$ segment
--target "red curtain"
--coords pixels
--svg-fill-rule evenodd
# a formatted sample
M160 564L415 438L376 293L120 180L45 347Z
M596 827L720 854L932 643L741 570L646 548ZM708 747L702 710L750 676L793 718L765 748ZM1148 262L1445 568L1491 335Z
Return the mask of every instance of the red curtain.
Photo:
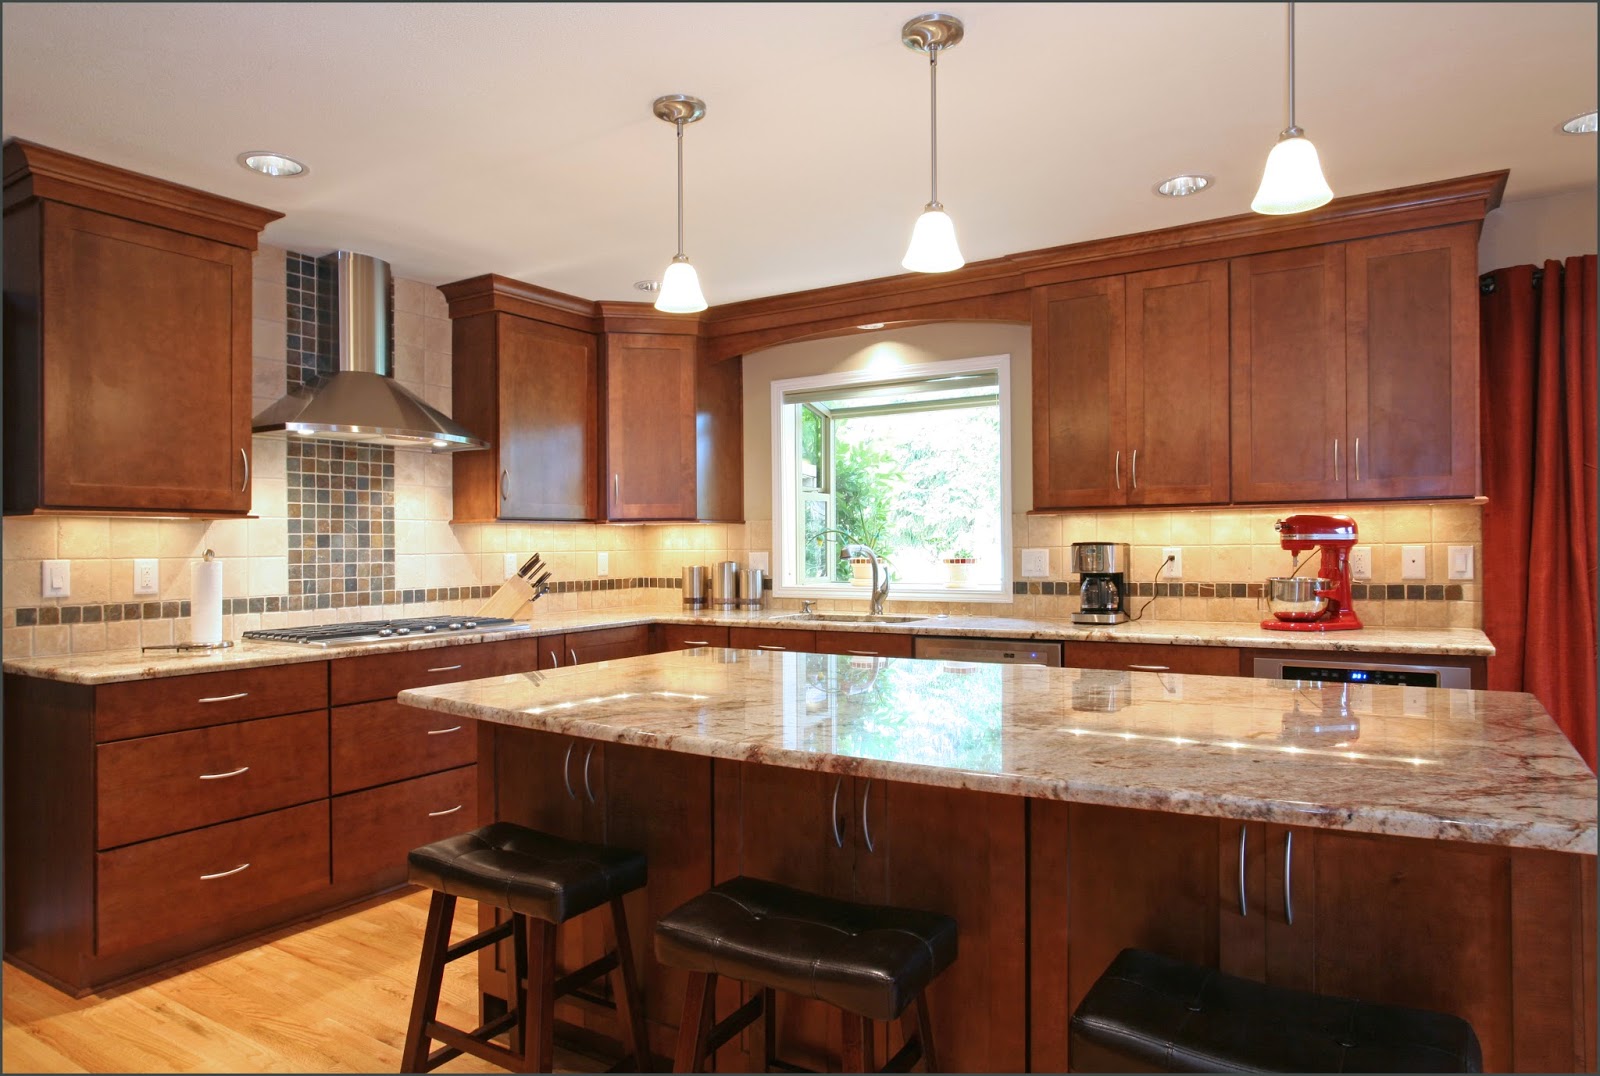
M1483 517L1483 627L1498 651L1489 664L1490 689L1533 692L1592 768L1596 768L1597 559L1596 292L1596 256L1546 262L1541 273L1530 265L1498 270L1488 276L1494 290L1482 297L1481 400L1483 479L1487 502Z

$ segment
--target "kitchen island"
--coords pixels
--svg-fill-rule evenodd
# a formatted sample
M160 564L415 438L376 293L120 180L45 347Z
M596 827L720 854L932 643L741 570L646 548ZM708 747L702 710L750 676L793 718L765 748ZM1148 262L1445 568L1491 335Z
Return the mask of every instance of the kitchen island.
M962 923L962 956L931 995L952 1070L1065 1069L1067 1014L1119 949L1134 944L1276 983L1455 1012L1474 1023L1490 1070L1573 1071L1593 1068L1595 779L1534 699L1526 695L706 648L567 669L527 672L400 693L399 702L491 725L480 814L644 849L651 858L651 883L629 908L646 972L653 1039L668 1054L683 982L651 961L645 924L714 882L743 872L840 896L942 909ZM797 1003L782 1012L780 1051L798 1064L825 1061L833 1026L824 1013ZM503 955L486 951L481 967L487 1006L505 995ZM587 960L604 940L579 925L564 942L567 962ZM572 1012L568 1019L603 1033L606 1016ZM737 984L723 984L722 1012L737 1002ZM723 1065L744 1064L737 1039Z

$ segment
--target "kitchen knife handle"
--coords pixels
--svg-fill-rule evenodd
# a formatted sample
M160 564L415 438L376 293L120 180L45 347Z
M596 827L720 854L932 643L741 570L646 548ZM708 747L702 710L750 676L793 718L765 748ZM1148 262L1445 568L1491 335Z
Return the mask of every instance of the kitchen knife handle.
M1117 450L1115 454L1114 463L1114 472L1115 488L1121 490L1120 469L1120 463L1121 451Z
M1336 482L1340 479L1339 438L1333 438L1333 460L1334 478Z
M241 447L240 452L243 462L243 479L239 491L243 492L248 488L250 480L250 459L248 453L245 448Z

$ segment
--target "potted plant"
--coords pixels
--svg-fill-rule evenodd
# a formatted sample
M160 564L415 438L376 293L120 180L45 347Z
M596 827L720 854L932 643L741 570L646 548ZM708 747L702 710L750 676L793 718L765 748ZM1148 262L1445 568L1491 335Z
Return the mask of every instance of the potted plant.
M977 561L968 547L956 547L953 551L945 555L942 559L946 567L947 577L947 585L954 586L961 586L966 584L971 566Z

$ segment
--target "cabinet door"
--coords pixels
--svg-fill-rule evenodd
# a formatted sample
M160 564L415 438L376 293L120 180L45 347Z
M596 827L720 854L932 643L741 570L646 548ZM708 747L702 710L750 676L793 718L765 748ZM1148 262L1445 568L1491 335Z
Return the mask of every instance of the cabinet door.
M1126 504L1128 461L1122 454L1126 439L1125 287L1123 277L1108 277L1036 290L1033 319L1033 439L1035 509Z
M1130 275L1126 280L1127 503L1152 505L1219 503L1228 501L1229 441L1228 269L1224 262L1213 262Z
M1477 224L1462 224L1347 243L1348 430L1353 442L1349 494L1352 499L1474 495L1478 489L1478 306L1476 246Z
M251 258L243 248L49 202L44 207L42 291L42 505L49 507L244 513L250 508L248 455L251 443Z
M1235 259L1231 262L1232 416L1232 500L1238 502L1341 500L1345 498L1353 445L1346 433L1345 251L1341 245L1326 245Z
M696 484L695 385L696 337L612 333L606 337L604 391L606 443L606 468L601 477L608 520L694 520L697 516Z
M596 518L597 421L597 347L594 335L510 315L498 316L499 457L501 469L499 519L583 520Z

